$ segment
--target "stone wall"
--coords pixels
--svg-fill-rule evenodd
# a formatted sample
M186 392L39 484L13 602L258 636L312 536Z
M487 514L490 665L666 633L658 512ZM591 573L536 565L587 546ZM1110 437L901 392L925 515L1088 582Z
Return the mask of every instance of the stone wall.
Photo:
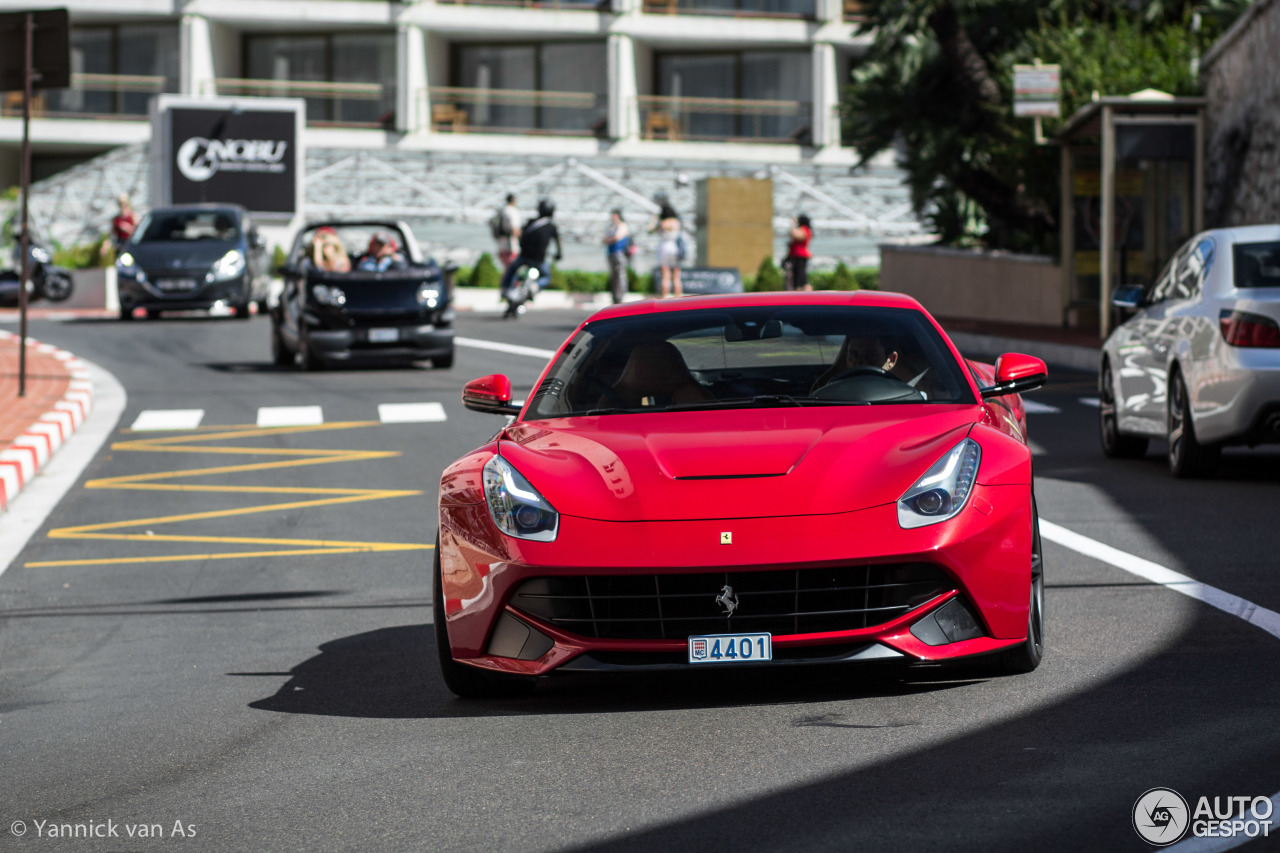
M914 297L935 316L951 319L970 319L1036 325L1061 326L1063 322L1062 269L1048 257L934 247L912 247L881 245L881 290L905 293Z
M1205 215L1208 228L1280 221L1280 60L1280 0L1258 0L1202 59L1201 72L1207 96L1206 119L1206 186Z

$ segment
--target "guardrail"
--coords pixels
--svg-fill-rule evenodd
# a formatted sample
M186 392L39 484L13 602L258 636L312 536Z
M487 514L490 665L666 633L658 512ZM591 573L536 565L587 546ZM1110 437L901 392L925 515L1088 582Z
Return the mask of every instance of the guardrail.
M64 89L50 90L37 93L32 100L32 116L44 118L98 118L122 120L147 120L149 100L152 95L177 89L176 82L164 76L75 73L71 75L71 86ZM0 105L0 115L8 117L21 116L23 111L22 92L6 92Z
M607 112L605 96L591 92L576 92L454 87L430 87L428 91L431 106L429 122L433 130L449 132L486 132L586 136L603 137L607 131Z
M757 100L675 96L638 96L641 136L646 139L783 143L807 144L811 143L811 105L807 102L779 100Z
M394 85L374 83L248 79L242 78L216 78L213 83L216 94L267 97L297 97L306 100L306 122L310 127L389 128L394 126Z

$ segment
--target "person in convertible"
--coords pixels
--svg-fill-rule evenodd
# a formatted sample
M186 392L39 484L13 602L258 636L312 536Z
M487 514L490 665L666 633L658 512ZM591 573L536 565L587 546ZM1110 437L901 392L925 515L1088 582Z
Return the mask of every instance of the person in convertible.
M371 238L366 251L357 266L358 271L397 271L407 269L407 263L394 237L379 233L375 233Z

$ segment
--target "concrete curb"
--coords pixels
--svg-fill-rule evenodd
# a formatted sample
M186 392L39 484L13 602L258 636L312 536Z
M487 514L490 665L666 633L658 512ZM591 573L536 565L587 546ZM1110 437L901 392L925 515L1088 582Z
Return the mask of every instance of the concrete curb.
M28 347L52 356L62 363L71 378L67 391L53 407L35 419L29 427L5 449L0 451L0 511L6 510L18 493L29 484L55 453L82 423L92 409L94 393L94 386L87 368L74 354L48 344L43 344L28 338ZM7 331L0 331L0 338L9 339L18 337Z

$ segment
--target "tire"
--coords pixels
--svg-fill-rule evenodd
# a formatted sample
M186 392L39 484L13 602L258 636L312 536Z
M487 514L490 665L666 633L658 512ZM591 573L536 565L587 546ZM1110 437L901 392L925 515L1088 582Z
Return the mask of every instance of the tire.
M1114 380L1109 363L1103 362L1099 392L1099 426L1100 442L1104 456L1111 458L1141 458L1146 454L1149 442L1145 437L1123 435L1119 432L1115 403Z
M433 368L446 369L452 368L454 364L454 352L452 349L446 356L434 357L431 360Z
M452 656L447 632L442 589L442 577L439 553L439 541L437 538L433 568L433 627L441 674L448 689L460 698L494 698L530 694L536 685L535 679L495 674L458 663Z
M295 359L294 355L287 347L284 342L278 323L273 319L272 323L271 344L271 348L273 363L278 366L285 367L292 365Z
M134 320L133 307L122 307L119 310L119 318L121 321L128 322Z
M1170 471L1176 478L1185 479L1198 478L1212 475L1220 457L1221 446L1201 444L1196 437L1190 411L1189 396L1181 373L1175 370L1172 374L1167 396L1168 456Z
M159 309L155 309L148 308L146 311L146 318L149 320L158 320L161 316L161 312Z
M62 273L54 273L47 276L41 290L41 295L50 302L61 302L70 297L73 291L73 282L70 276Z
M240 320L248 320L251 316L250 304L247 303L243 304L232 305L232 309L234 318Z
M306 337L300 332L298 336L298 348L296 352L295 359L297 366L304 371L312 372L321 370L324 366L322 361L312 350Z
M1028 636L1022 645L1003 653L1001 663L1004 673L1023 674L1034 671L1042 662L1044 651L1044 634L1045 626L1043 565L1042 548L1037 509L1033 496L1032 503L1033 533L1032 545L1030 597L1028 619Z

